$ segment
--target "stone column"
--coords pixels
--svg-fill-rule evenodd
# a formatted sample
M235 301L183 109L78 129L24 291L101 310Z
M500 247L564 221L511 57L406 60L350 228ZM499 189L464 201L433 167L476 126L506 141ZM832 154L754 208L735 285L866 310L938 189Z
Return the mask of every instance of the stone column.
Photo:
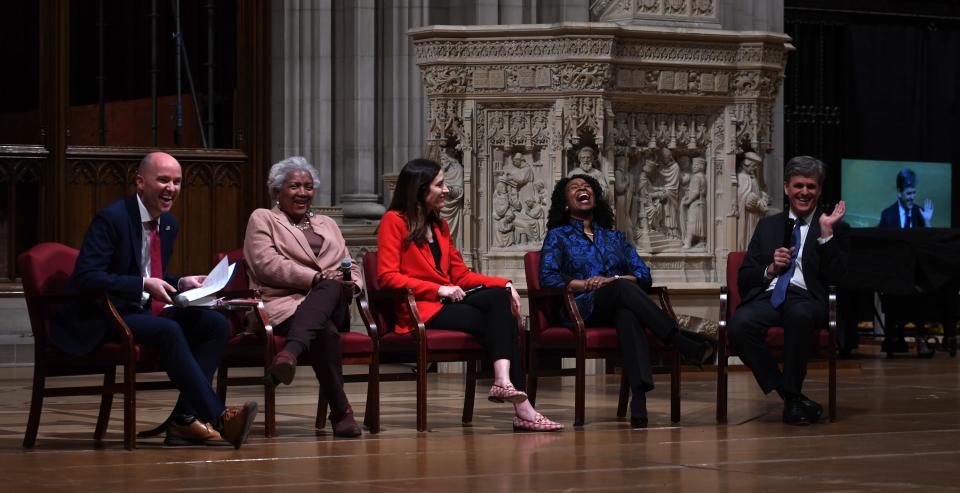
M376 64L376 37L378 32L375 0L335 0L333 9L335 54L334 63L334 109L333 113L335 150L333 156L336 187L334 197L342 206L345 221L379 220L385 210L378 200L377 186L379 179L376 163L376 90L377 79Z
M720 2L721 14L721 21L724 29L742 31L757 31L784 32L784 0L716 0ZM776 213L784 208L782 189L784 163L792 156L784 156L783 91L779 91L773 109L773 134L771 138L772 149L764 157L764 178L771 201L770 213Z
M590 22L590 0L545 0L540 2L539 12L537 14L537 22L542 23L575 22Z
M271 158L275 162L292 155L302 155L316 167L320 174L315 203L319 205L331 205L333 192L332 128L330 117L332 110L332 73L331 0L285 0L272 3L272 77L271 97L272 115ZM268 177L254 177L255 183L265 183Z
M409 29L427 25L429 21L429 2L413 0L408 2L390 1L381 6L382 24L380 46L379 67L382 83L379 93L381 116L378 120L380 141L380 171L384 173L398 172L404 163L411 159L422 155L425 138L426 99L419 69L416 65L413 45L407 33ZM389 204L387 190L383 187L385 205Z

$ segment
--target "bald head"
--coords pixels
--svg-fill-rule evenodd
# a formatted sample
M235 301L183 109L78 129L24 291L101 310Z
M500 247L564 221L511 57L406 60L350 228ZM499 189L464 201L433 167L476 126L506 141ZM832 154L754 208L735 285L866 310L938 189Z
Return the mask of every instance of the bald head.
M179 193L182 179L181 166L173 156L163 152L153 152L145 156L140 162L136 178L137 193L152 218L156 218L171 209L175 199Z

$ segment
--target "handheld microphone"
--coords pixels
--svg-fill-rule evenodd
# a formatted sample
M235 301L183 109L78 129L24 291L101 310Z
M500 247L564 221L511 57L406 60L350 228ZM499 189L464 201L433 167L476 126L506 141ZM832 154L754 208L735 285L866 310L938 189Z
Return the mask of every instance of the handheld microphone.
M785 248L789 248L794 245L792 245L793 230L795 226L795 220L788 217L785 222L784 229L783 244Z
M189 306L190 302L186 296L182 294L177 294L173 299L173 306L180 308L185 308Z
M353 263L352 258L346 257L341 260L340 269L342 276L343 281L349 282L353 280L352 279L351 268Z

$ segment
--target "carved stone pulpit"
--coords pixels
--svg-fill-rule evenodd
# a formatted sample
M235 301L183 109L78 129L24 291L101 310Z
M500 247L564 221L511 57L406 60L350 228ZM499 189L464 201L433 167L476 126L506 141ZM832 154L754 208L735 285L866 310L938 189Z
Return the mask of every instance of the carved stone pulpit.
M738 160L748 153L761 157L772 148L773 105L791 45L786 34L759 32L733 32L716 29L638 26L609 23L567 23L548 25L477 26L431 26L410 31L428 98L427 156L457 166L463 203L451 204L450 213L460 214L458 241L467 261L480 271L523 283L522 253L541 248L552 189L559 178L578 171L597 176L615 211L618 229L625 231L659 282L716 282L724 271L727 252L746 248L737 232L746 225L738 199ZM688 4L687 16L702 17L700 25L710 25L717 17L708 15L713 2L681 2L660 5ZM609 10L616 2L599 2Z

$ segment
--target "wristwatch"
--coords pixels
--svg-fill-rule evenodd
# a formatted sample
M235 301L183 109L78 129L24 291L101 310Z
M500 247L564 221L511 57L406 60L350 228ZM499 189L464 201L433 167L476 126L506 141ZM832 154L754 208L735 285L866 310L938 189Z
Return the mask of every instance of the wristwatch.
M615 280L617 280L621 279L621 275L615 275L613 276Z

